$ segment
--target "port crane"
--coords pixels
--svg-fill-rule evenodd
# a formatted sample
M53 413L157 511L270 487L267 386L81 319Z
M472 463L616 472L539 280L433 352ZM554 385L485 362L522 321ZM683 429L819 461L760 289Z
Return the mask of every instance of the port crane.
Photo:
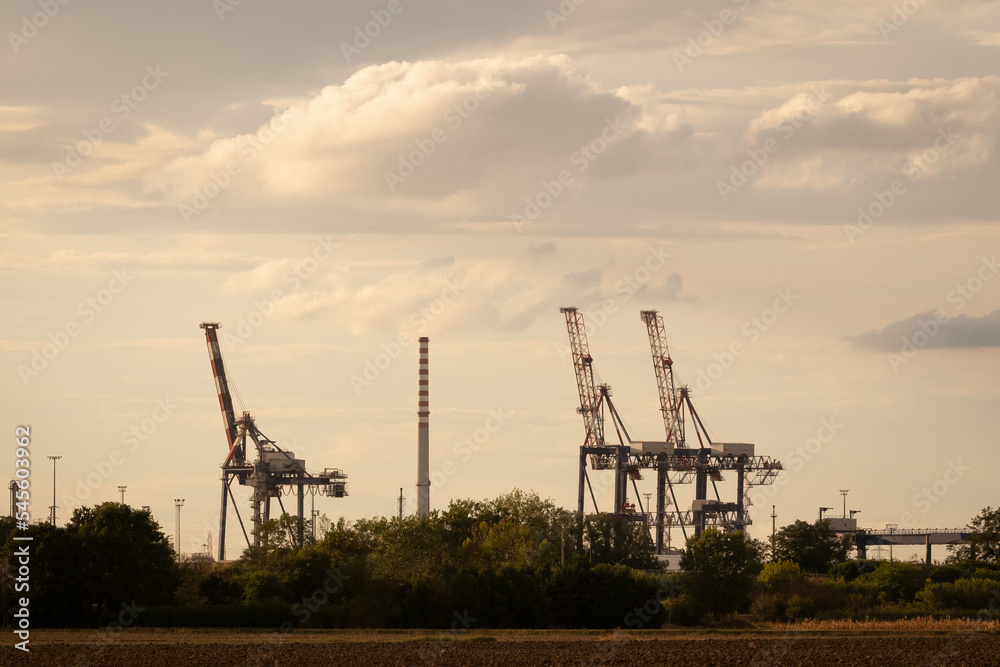
M307 491L340 498L347 495L347 476L341 469L327 468L321 473L308 473L304 460L295 458L295 454L280 447L257 428L252 412L244 410L237 420L235 413L229 380L227 376L217 332L222 324L204 321L200 326L204 331L223 419L228 453L222 465L222 482L218 560L225 561L228 500L231 501L248 547L260 547L260 527L270 519L271 498L276 498L283 513L285 509L280 496L295 494L297 498L297 533L291 537L296 544L302 545L304 537L304 499ZM234 479L238 484L251 487L252 527L249 536L238 508L232 489ZM248 447L252 442L254 459L248 458Z
M600 380L594 368L587 338L583 313L573 306L560 309L566 320L580 403L577 411L583 415L586 436L580 451L578 501L578 514L583 517L585 488L589 489L594 508L598 512L597 502L587 471L588 457L592 470L615 470L614 515L631 520L644 520L647 515L635 483L643 469L656 470L655 544L658 553L664 553L664 534L670 526L679 526L686 539L686 526L692 526L697 537L707 525L717 525L729 530L742 530L749 522L745 486L771 484L782 467L780 461L754 454L754 445L746 443L713 443L691 401L689 388L676 384L663 319L656 311L640 311L642 321L646 324L666 435L665 441L632 441L611 398L611 387ZM716 483L722 481L722 471L735 471L737 476L737 502L723 502ZM693 482L695 486L695 497L690 510L682 510L677 502L675 485ZM606 442L604 428L606 412L614 425L617 443ZM641 514L635 513L627 497L627 486L630 479ZM687 425L689 421L696 445L689 446ZM716 498L707 498L710 482ZM675 509L667 513L668 503Z

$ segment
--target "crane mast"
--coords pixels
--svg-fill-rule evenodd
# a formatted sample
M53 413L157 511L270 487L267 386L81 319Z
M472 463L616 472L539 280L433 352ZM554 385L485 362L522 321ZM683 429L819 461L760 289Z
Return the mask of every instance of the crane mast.
M201 328L205 330L207 345L223 418L229 452L225 462L229 462L240 448L237 439L237 427L232 399L222 357L217 331L221 327L219 323L205 322L200 324ZM237 461L241 463L245 460L245 451L238 451Z
M647 327L654 370L658 388L662 415L664 420L667 441L677 448L684 448L684 422L681 401L683 400L676 390L673 372L673 362L669 353L663 318L654 310L652 311L640 311L641 317Z
M583 417L586 434L585 447L597 447L604 446L604 421L600 406L601 402L594 374L585 327L583 313L574 307L564 307L559 310L565 315L580 401L578 411Z

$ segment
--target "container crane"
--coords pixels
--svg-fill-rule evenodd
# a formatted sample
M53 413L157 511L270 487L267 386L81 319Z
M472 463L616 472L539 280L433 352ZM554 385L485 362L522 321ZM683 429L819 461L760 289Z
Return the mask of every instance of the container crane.
M347 476L341 469L327 468L322 473L314 474L307 472L304 460L295 458L294 452L285 451L258 430L251 412L243 410L241 418L236 419L232 398L218 339L219 323L205 322L199 326L205 331L208 350L224 422L228 453L222 465L222 485L219 538L219 561L225 560L227 512L227 501L231 500L248 546L260 547L260 527L270 519L270 498L276 498L281 509L285 512L281 497L283 489L290 493L297 493L298 529L292 540L302 546L304 537L304 497L307 487L312 494L317 492L334 497L347 496ZM241 485L252 487L252 543L239 512L232 490L232 483L234 479ZM256 460L247 460L248 439L256 451Z

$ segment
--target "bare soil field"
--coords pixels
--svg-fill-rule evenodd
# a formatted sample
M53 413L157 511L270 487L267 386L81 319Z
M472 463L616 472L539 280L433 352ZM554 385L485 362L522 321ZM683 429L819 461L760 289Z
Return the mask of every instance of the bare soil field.
M7 647L0 662L5 665L182 667L202 665L293 667L352 665L463 667L467 665L609 665L664 664L761 666L768 665L878 665L918 665L983 666L1000 664L1000 632L951 629L812 630L777 627L765 630L698 632L687 630L632 631L470 631L466 633L429 633L425 631L301 631L286 635L248 631L136 630L115 634L92 631L39 631L32 633L30 655Z

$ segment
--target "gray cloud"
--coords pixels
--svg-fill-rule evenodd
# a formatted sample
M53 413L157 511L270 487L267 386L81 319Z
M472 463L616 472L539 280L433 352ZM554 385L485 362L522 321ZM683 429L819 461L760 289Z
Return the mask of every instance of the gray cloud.
M950 318L943 324L938 324L936 311L928 311L890 324L879 330L874 330L849 338L855 348L894 352L898 352L903 341L913 341L914 334L921 331L927 334L927 343L920 347L941 349L956 348L977 348L1000 347L1000 309L981 317L972 317L963 314Z

